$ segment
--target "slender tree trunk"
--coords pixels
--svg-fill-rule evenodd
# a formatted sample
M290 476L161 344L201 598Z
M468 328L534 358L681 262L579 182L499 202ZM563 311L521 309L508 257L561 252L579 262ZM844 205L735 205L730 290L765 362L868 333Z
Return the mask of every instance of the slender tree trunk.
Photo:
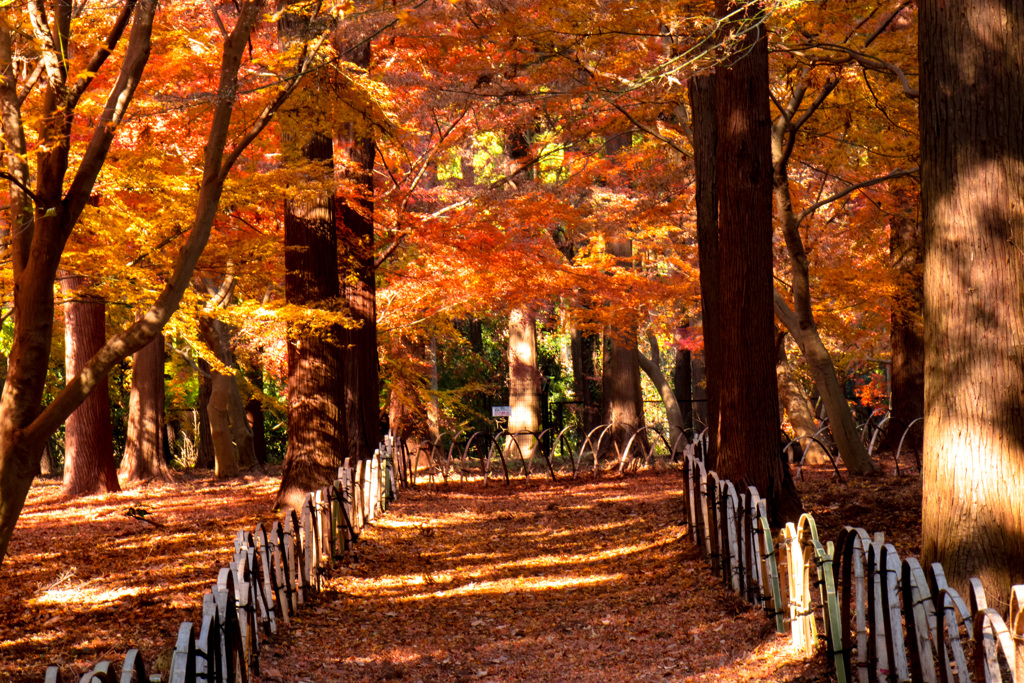
M683 431L693 430L693 392L692 353L687 349L676 349L672 378L673 392L680 409Z
M796 377L787 356L784 335L778 343L777 371L780 405L788 418L798 442L794 452L804 454L805 464L820 465L830 462L827 455L819 444L810 439L816 434L817 428L811 404Z
M925 356L923 306L923 236L920 222L912 215L897 215L890 220L890 253L896 280L896 295L892 303L890 340L892 349L890 419L882 445L883 449L895 451L899 446L905 430L911 422L924 415L924 360ZM918 424L907 435L902 448L921 451L923 429Z
M256 465L252 431L249 425L237 378L234 374L226 374L211 370L211 397L209 407L212 430L228 428L229 438L225 439L212 432L212 441L215 451L214 457L217 471L230 474L217 474L224 477L235 476L239 469L248 470ZM236 367L234 354L231 345L231 332L223 321L204 317L200 326L207 345L222 364L230 368ZM220 424L221 415L226 410L227 425ZM229 450L221 452L216 449L225 447ZM227 463L233 459L236 464L232 466Z
M571 331L571 349L574 383L574 395L580 407L580 419L584 432L588 433L598 425L598 407L594 396L595 392L596 375L594 364L594 353L596 345L596 336L583 331L574 326Z
M263 465L267 465L267 454L265 420L262 401L260 397L264 389L264 382L262 369L257 361L254 361L248 374L248 380L257 390L249 399L245 405L246 420L253 434L253 450L256 463Z
M795 520L803 509L788 468L781 458L773 307L772 198L767 31L747 27L728 68L719 66L716 77L716 108L720 124L717 138L718 240L718 323L721 334L720 377L717 472L738 484L754 485L766 500L774 524ZM761 5L737 5L726 0L715 0L719 17L733 13L734 21L756 21L764 18Z
M692 378L694 409L693 413L695 434L698 435L706 429L709 423L706 371L704 361L706 355L702 352L692 356Z
M134 355L133 360L131 392L129 402L128 429L124 456L121 463L120 472L127 482L158 480L169 481L172 477L163 451L165 390L164 377L164 338L161 334Z
M210 423L209 410L209 402L212 391L212 370L208 362L200 358L196 361L199 372L199 388L196 407L198 418L198 433L199 441L197 448L196 468L209 469L215 469L215 454Z
M309 330L293 322L288 331L288 440L281 486L277 496L277 506L299 508L306 492L315 490L333 481L348 452L344 396L344 366L340 326L334 325L327 331ZM285 240L286 298L288 303L312 308L328 306L340 296L333 195L322 194L297 197L285 203ZM308 160L330 165L333 159L332 139L316 132L303 147L303 155Z
M353 458L370 459L380 442L380 397L378 347L376 317L376 276L375 271L373 177L376 148L368 119L360 114L349 114L359 119L342 124L335 134L335 156L339 157L336 167L339 180L355 194L347 197L338 196L336 213L348 277L344 277L343 294L351 315L359 326L344 330L343 337L346 427L349 437L349 453ZM357 66L368 69L371 61L371 43L366 39L352 59Z
M920 5L919 32L922 199L924 229L925 411L923 482L922 563L941 562L951 585L966 594L968 577L980 577L990 605L1006 613L1010 585L1024 583L1024 397L1024 168L1024 118L1020 114L1020 95L1024 90L1024 21L1018 4L927 0Z
M693 125L693 142L696 183L696 214L704 351L704 373L706 402L703 407L709 436L706 463L709 468L714 468L717 460L717 443L721 373L721 325L718 318L719 302L719 273L717 159L718 126L715 78L712 73L691 78L689 88Z
M780 296L775 296L775 307L777 316L800 348L829 418L829 426L841 457L850 472L857 474L870 474L875 470L855 423L843 388L836 373L833 361L819 334L812 312L810 294L809 266L790 198L788 174L784 165L779 165L774 171L774 195L789 253L792 275L792 290L795 310L791 310Z
M120 490L113 452L113 439L108 382L105 377L90 395L66 420L63 495L71 497ZM104 344L106 340L105 302L101 301L72 301L65 305L65 370L67 378L74 377ZM65 298L74 299L86 285L85 279L79 276L63 273L62 288Z
M509 402L511 413L508 424L508 432L513 435L521 431L540 433L542 416L541 409L540 375L537 363L536 340L536 315L527 308L515 308L510 313L508 330L509 390ZM531 458L537 445L536 439L531 435L512 436L525 458ZM519 456L513 447L509 452L514 458Z
M649 334L648 339L652 356L649 360L645 355L637 353L640 367L651 380L662 399L666 412L667 421L669 425L669 444L674 446L679 436L684 433L685 429L681 407L676 395L661 369L661 355L657 339L653 334Z

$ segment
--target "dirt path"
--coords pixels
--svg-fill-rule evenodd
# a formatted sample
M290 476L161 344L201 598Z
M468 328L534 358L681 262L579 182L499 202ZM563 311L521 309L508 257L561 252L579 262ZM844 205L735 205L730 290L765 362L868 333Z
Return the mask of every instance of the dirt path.
M510 491L500 484L456 486L444 492L411 491L363 536L358 563L335 571L320 597L303 611L286 634L263 650L263 680L321 683L340 681L803 681L823 680L818 665L798 658L760 610L754 610L728 592L697 555L682 523L682 480L676 472L567 484L521 480Z

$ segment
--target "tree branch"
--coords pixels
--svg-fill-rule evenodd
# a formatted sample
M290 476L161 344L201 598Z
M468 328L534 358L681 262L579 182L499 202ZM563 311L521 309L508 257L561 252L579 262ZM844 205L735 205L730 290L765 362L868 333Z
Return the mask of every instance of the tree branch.
M67 108L72 109L93 80L96 74L116 47L130 19L138 0L126 0L103 45L95 52L83 74L69 90L67 97Z
M913 168L894 171L886 175L851 185L843 190L816 202L803 210L795 217L798 224L815 212L819 208L833 202L846 196L858 190L862 189L890 180L915 174L919 171L919 167L913 167Z

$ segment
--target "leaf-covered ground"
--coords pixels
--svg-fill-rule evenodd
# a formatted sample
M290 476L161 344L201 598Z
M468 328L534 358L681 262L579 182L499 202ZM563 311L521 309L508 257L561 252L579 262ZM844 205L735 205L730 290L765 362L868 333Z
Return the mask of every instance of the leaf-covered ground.
M501 482L454 484L446 490L414 489L363 535L357 563L335 568L321 595L301 613L290 630L265 647L263 681L702 681L826 681L820 660L803 660L773 629L766 616L730 595L698 556L682 524L681 475L672 471L578 482L518 481L508 490ZM41 681L47 664L61 664L66 680L74 680L98 658L119 659L134 645L165 670L179 622L198 618L201 596L228 560L234 531L269 519L279 471L223 482L191 472L174 484L68 501L59 499L59 482L41 479L34 486L0 574L0 681ZM840 483L825 469L809 470L800 488L823 529L832 530L854 521L872 532L884 529L902 552L916 549L921 486L916 476L871 478ZM127 507L144 507L158 527L126 516Z
M501 483L457 485L444 492L412 491L365 535L358 563L335 573L319 601L296 620L292 632L264 650L264 680L325 682L330 681L822 681L819 664L802 660L764 615L733 596L699 558L683 525L682 476L672 471L565 485L535 480L506 489Z

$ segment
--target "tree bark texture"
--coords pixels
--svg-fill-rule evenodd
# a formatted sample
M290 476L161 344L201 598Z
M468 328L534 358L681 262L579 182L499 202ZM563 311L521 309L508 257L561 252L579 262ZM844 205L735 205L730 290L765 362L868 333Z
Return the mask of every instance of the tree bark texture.
M293 324L288 331L288 442L281 485L277 497L278 506L298 509L306 492L315 490L333 481L348 452L344 404L344 356L339 342L342 332L339 325L332 325L329 330L312 330ZM340 294L333 194L320 194L287 200L285 208L285 242L286 296L288 303L308 307L330 307ZM302 149L306 160L330 165L333 160L332 138L315 132Z
M540 434L542 421L542 400L536 345L536 315L527 308L516 308L510 312L508 329L509 391L510 415L508 425L508 430L519 450L509 442L505 456L518 457L520 452L524 458L531 459L537 446L537 439L530 435L517 435L518 432L531 432Z
M704 410L709 437L705 464L713 470L716 464L719 403L721 340L721 325L718 318L719 302L718 269L719 271L717 160L718 121L716 110L716 81L713 73L690 78L689 93L693 123L693 142L695 173L696 219L700 281L704 354L705 403Z
M215 432L211 434L215 452L214 456L219 477L235 476L239 470L247 470L256 466L257 460L255 454L253 433L248 421L244 402L238 383L237 375L233 373L223 373L213 368L211 372L211 395L208 411L217 411L217 416L210 412L211 430L227 427L229 439L220 438ZM232 345L232 331L227 324L214 318L204 318L200 325L204 340L217 358L224 366L238 370ZM227 421L225 425L219 424L220 412L226 410ZM221 452L216 449L228 446L228 451ZM228 465L228 460L235 460L235 465Z
M335 133L336 174L344 193L337 197L336 216L344 261L343 295L350 315L358 325L342 332L342 344L344 359L345 411L350 457L369 460L381 441L380 426L380 397L376 315L376 279L374 233L373 171L377 147L371 133L371 123L365 115L355 113L356 120L342 123ZM370 68L371 44L367 39L357 49L352 62L363 68Z
M170 469L167 465L164 449L164 417L165 397L164 364L165 359L164 338L161 334L133 356L131 391L129 401L128 425L125 451L119 471L127 482L158 480L167 481L171 479Z
M924 359L925 355L923 307L924 288L923 283L923 236L920 222L915 215L896 215L890 221L890 252L896 283L896 294L892 302L891 321L891 384L890 419L882 444L883 449L896 451L909 424L924 415ZM919 423L909 431L902 448L921 451L923 429Z
M196 468L215 469L215 455L208 411L210 396L212 392L212 370L208 362L200 357L197 361L199 388L197 402L198 424L198 435L199 441L197 448Z
M926 0L920 4L919 29L922 200L924 231L925 413L923 488L922 562L941 562L951 585L964 592L968 577L980 577L991 605L1005 613L1010 585L1024 582L1024 379L1024 123L1019 102L1024 88L1024 8L1018 3L983 3L966 0Z
M629 321L620 329L606 328L602 377L602 422L611 425L608 442L615 448L617 456L625 456L624 450L632 436L644 426L643 399L641 388L640 363L637 342L637 321L630 315ZM631 239L608 239L606 246L608 253L615 256L620 266L627 267L631 265L633 252ZM648 441L644 435L634 441L634 448L638 449L647 447Z
M72 497L120 490L113 450L113 437L108 382L105 377L90 395L67 419L65 425L65 461L62 492L65 496ZM83 277L64 272L61 281L63 295L70 300L65 306L65 377L74 377L106 342L106 328L105 301L92 299L87 293L85 299L78 299L87 284Z
M773 523L795 520L803 510L788 468L781 458L773 305L772 188L767 37L764 25L752 29L749 23L763 21L763 9L758 5L739 5L723 0L715 0L719 17L734 12L733 18L747 29L726 65L719 66L716 76L716 107L719 123L717 143L718 235L718 323L721 336L717 473L739 485L754 485L767 501Z

